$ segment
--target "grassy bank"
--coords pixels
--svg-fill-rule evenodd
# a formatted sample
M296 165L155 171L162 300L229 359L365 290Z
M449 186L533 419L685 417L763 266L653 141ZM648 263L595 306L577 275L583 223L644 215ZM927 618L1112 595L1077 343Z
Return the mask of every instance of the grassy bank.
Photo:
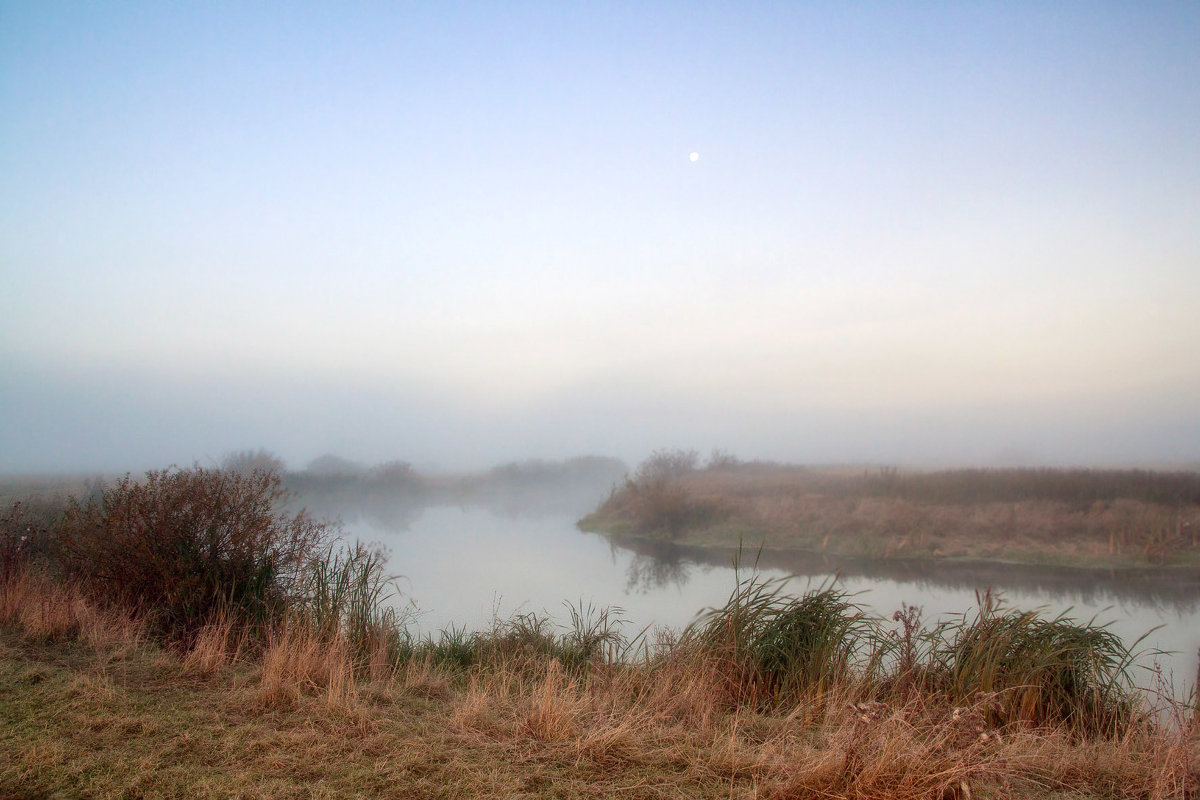
M390 609L381 558L367 548L336 544L318 523L279 511L272 477L189 469L118 484L47 524L9 511L0 530L0 796L179 797L496 797L1035 798L1188 797L1200 790L1196 708L1133 688L1129 649L1102 627L1005 608L986 595L960 618L930 628L907 606L889 620L872 617L832 585L796 597L782 584L744 575L723 604L680 632L627 632L615 611L574 607L565 626L528 613L497 621L487 630L416 637ZM180 565L198 581L165 580Z
M579 522L584 530L716 548L745 547L810 551L871 558L960 558L1028 563L1123 567L1172 566L1200 568L1200 473L1085 470L960 470L936 472L904 472L889 469L813 468L772 464L743 464L726 458L700 470L691 454L661 453L647 461L594 512Z
M805 603L764 603L763 586L746 585L690 637L656 641L637 658L610 659L623 642L612 638L586 662L563 657L579 641L518 618L471 636L451 633L371 670L346 642L292 631L255 645L217 624L186 647L159 644L137 620L97 608L57 586L24 578L5 584L0 652L0 793L7 797L561 797L966 798L1186 798L1200 790L1194 721L1183 708L1163 719L1118 701L1117 717L1071 718L1049 695L1037 700L1018 679L982 692L983 663L996 648L978 648L978 635L1002 643L1012 620L956 638L961 665L930 683L922 636L896 637L888 681L866 681L854 651L863 621L830 606L831 595ZM801 650L779 645L802 630L820 632ZM843 621L831 627L799 625L812 614Z

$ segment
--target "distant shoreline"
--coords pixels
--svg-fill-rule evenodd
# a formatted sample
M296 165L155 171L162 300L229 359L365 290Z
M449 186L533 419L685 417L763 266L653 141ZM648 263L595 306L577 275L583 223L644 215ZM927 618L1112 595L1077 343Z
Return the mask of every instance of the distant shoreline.
M783 560L832 558L866 563L925 564L969 570L989 566L1105 571L1120 571L1123 575L1162 574L1200 575L1200 473L1079 470L959 470L933 473L853 472L768 464L676 471L644 467L577 525L582 530L645 543L662 543L728 559L740 548L744 558L759 552Z

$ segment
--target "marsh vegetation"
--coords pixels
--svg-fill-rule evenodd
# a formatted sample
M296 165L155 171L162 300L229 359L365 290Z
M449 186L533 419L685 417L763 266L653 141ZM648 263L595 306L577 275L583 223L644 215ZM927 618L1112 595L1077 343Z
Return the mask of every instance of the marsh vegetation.
M702 469L692 451L660 451L646 461L579 525L586 530L728 550L738 546L893 559L975 559L1025 563L1128 567L1169 566L1200 568L1200 473L1135 470L1044 469L967 469L925 472L873 467L811 467L753 462L747 464L720 452Z
M480 630L449 626L436 634L417 634L388 598L395 589L377 550L337 540L337 529L282 506L277 474L194 468L121 481L46 518L13 506L3 518L0 599L5 767L0 768L0 788L9 793L164 794L300 796L399 792L419 796L597 796L621 789L638 796L888 797L1051 796L1069 788L1077 797L1177 797L1196 790L1197 702L1134 689L1131 647L1095 623L1007 608L986 594L959 618L927 624L918 609L902 606L890 620L874 615L834 584L795 594L787 584L743 570L727 598L680 631L631 628L618 609L571 605L564 625L532 611L498 618Z

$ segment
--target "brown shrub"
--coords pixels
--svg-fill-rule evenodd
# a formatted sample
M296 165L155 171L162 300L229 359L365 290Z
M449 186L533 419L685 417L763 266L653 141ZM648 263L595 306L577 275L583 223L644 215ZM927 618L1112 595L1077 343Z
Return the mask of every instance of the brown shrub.
M257 472L247 475L196 467L186 470L149 472L142 483L126 478L86 502L70 501L56 536L66 577L79 580L99 601L145 612L160 633L170 638L189 638L220 611L244 621L261 622L285 608L293 596L303 563L328 539L328 529L303 513L288 515L278 508L284 494L278 474Z

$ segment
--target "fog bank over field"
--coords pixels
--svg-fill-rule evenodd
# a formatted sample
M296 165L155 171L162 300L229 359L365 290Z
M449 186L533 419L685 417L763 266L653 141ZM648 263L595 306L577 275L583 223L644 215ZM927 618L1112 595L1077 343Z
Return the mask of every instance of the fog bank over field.
M865 462L925 466L979 465L1195 466L1200 447L1195 409L1200 406L1168 396L1119 396L1100 400L920 406L879 401L844 408L805 404L802 398L766 397L742 404L674 389L591 387L541 401L498 407L482 396L472 400L375 387L218 376L164 377L80 370L66 376L28 369L0 389L6 424L0 428L0 472L138 471L172 464L214 463L231 450L265 447L296 468L327 452L370 463L402 458L425 470L473 470L524 458L561 459L588 453L611 455L633 465L659 447L722 448L741 457L807 463Z

